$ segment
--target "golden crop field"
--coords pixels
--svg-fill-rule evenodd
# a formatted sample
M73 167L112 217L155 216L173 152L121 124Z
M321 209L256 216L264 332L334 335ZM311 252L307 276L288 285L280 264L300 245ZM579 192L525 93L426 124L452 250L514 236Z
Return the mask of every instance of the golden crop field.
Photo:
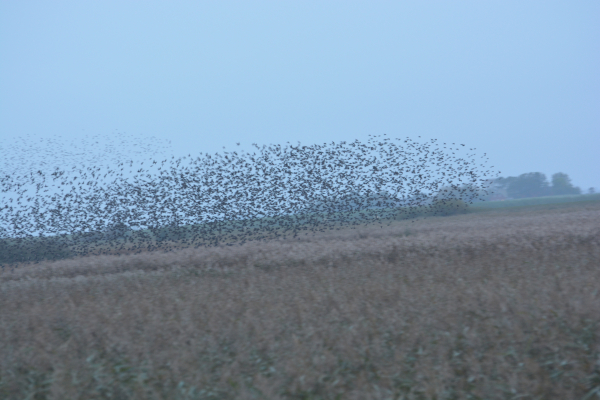
M249 242L242 246L190 249L169 253L151 252L135 255L105 255L5 268L0 274L0 399L593 399L600 397L600 201L500 209L461 215L328 232L294 241Z

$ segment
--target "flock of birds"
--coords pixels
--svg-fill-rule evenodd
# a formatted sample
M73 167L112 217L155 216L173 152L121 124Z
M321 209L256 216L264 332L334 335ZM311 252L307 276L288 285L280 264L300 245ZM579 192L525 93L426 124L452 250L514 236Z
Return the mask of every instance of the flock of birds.
M303 237L313 232L352 227L372 222L389 223L396 219L409 219L446 212L448 207L459 207L458 202L471 203L482 197L497 174L484 166L488 159L485 154L477 159L475 153L459 156L464 144L438 144L436 140L418 143L410 139L394 139L380 135L371 137L366 144L359 141L306 146L299 144L259 146L255 143L253 152L235 151L150 161L135 166L133 161L118 163L104 170L96 164L65 170L57 167L51 172L34 169L22 174L0 170L1 193L13 194L10 198L2 197L0 204L0 238L0 264L14 262L75 257L92 254L116 254L158 250L170 251L177 248L242 244L250 240Z

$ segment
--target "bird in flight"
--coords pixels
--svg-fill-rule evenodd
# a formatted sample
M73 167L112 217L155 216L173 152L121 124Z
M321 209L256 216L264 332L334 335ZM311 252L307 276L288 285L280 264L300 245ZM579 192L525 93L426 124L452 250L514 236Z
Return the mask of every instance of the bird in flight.
M365 144L359 141L302 145L256 145L254 153L198 154L197 158L163 159L158 175L136 167L137 173L130 179L124 179L122 170L108 166L105 172L95 165L69 171L57 169L50 175L38 168L22 175L0 175L0 186L3 192L15 193L20 197L0 203L0 226L12 227L0 231L0 240L18 240L21 257L34 260L66 258L91 254L115 254L162 250L167 251L188 247L241 245L250 241L295 238L322 231L371 223L389 224L396 220L443 214L452 200L472 202L489 183L489 171L481 172L475 158L469 162L437 147L434 141L419 143L408 138L378 141L374 134ZM26 183L37 185L35 195L26 194ZM470 183L470 187L458 185L465 177ZM9 262L0 257L0 264ZM54 185L48 193L49 183Z

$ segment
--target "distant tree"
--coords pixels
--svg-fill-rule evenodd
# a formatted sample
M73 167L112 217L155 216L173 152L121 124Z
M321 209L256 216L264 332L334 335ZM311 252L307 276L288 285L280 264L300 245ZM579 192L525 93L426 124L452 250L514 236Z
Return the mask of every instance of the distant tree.
M448 216L466 213L468 208L468 203L462 200L457 198L451 199L436 199L430 207L430 213L434 215L441 216Z
M508 189L509 185L519 179L516 177L510 176L505 178L504 177L500 177L494 180L494 185Z
M433 201L448 199L459 198L460 196L459 187L455 186L456 187L448 186L443 186L434 197Z
M581 188L573 186L570 179L567 174L561 172L553 174L552 179L552 195L572 195L581 194Z
M595 189L594 187L590 187L588 190L588 194L593 194L595 193Z
M505 199L509 197L508 192L508 188L510 184L518 179L517 177L499 177L492 181L488 191L488 195L486 196L486 200L501 200Z
M511 180L507 190L508 196L512 198L518 198L539 197L551 195L551 191L545 174L537 172L523 174L516 178Z
M104 229L104 240L112 240L125 237L129 230L129 228L126 224L117 222L110 225Z
M460 199L466 203L471 203L485 200L492 192L491 190L483 189L471 184L463 184L459 186L444 186L433 196L432 201L434 202L438 200L451 199Z
M326 198L320 201L313 202L312 211L328 212L327 211L335 212L374 209L395 208L401 205L400 201L393 195L385 191L381 191L379 192L372 192L368 194L351 193L337 198Z

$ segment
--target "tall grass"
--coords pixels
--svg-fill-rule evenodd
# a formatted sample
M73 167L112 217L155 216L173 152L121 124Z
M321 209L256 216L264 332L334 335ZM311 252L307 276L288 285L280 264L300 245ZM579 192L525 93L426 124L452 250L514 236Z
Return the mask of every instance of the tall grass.
M591 399L600 397L600 203L551 209L498 211L396 223L384 228L343 229L293 241L278 240L235 247L187 249L168 254L156 252L124 256L100 256L27 265L0 273L0 399L518 399Z

